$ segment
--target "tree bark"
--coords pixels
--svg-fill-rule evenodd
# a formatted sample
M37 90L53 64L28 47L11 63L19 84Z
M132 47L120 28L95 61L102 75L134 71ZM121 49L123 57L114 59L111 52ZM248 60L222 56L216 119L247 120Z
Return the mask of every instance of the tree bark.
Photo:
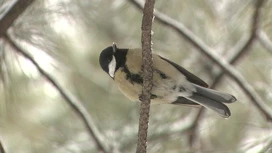
M147 136L149 119L150 101L150 94L152 87L152 75L153 77L152 70L152 48L151 35L153 17L153 13L155 0L146 0L145 5L143 10L142 29L142 58L143 64L142 62L143 74L143 83L142 100L140 110L139 126L138 137L137 153L146 153L147 143Z

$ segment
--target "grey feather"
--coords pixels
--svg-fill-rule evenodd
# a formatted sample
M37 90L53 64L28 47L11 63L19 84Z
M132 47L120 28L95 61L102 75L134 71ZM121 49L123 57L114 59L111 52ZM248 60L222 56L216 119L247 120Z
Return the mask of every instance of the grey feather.
M179 97L173 102L172 103L172 104L183 105L199 105L199 104L194 102L190 100L185 98L186 97Z
M201 95L199 95L196 93L195 92L192 96L188 97L185 97L188 99L203 106L212 110L216 112L221 116L225 118L228 118L231 114L231 113L228 107L222 103L216 101L212 99L205 97Z
M198 85L192 84L194 85L196 89L196 93L199 95L203 95L201 96L206 97L215 101L220 102L227 103L231 103L236 101L236 99L233 95L221 92L216 91L211 89L202 87Z

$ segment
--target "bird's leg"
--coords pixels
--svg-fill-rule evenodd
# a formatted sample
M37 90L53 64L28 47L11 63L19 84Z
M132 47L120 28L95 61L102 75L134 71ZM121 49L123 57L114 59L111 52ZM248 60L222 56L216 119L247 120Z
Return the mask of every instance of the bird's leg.
M158 96L153 94L152 93L150 99L154 99L159 97ZM141 93L138 97L138 98L141 102L143 99L143 95Z
M138 97L138 98L142 103L143 97L143 95L141 93Z

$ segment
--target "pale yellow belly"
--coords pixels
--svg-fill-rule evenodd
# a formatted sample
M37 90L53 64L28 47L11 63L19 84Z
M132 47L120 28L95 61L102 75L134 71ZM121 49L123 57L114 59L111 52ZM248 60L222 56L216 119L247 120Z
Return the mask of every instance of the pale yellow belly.
M128 98L133 101L138 101L139 96L142 92L142 87L141 85L136 83L132 84L129 80L123 79L126 78L126 74L125 73L121 73L121 71L117 71L115 74L115 78L114 81L115 83L124 95Z
M182 93L172 88L175 86L177 86L177 84L183 84L184 80L184 77L179 80L175 80L170 78L166 79L161 79L158 73L153 73L153 85L152 89L151 94L157 96L157 98L151 100L151 103L154 104L170 103L174 101L175 101L178 96L187 96L187 92ZM133 101L139 101L139 97L142 93L142 85L137 83L133 83L126 79L126 74L121 71L117 71L115 74L115 80L114 78L115 83L124 95L128 98Z

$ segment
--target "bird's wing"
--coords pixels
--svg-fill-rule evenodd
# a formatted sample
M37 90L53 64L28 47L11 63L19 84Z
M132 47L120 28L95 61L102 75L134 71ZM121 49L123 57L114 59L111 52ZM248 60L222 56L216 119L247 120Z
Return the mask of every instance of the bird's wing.
M171 61L160 56L159 57L169 63L174 67L180 72L184 75L186 76L187 80L193 83L207 88L208 86L209 85L202 80L190 72L186 70L186 69L175 63Z

